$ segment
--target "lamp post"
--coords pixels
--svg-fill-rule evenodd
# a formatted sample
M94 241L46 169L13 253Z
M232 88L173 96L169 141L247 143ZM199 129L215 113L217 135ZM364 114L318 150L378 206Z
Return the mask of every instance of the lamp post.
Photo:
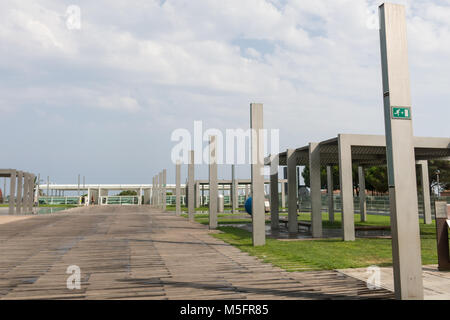
M440 183L439 178L440 170L438 169L434 172L436 173L437 181L437 196L440 197Z

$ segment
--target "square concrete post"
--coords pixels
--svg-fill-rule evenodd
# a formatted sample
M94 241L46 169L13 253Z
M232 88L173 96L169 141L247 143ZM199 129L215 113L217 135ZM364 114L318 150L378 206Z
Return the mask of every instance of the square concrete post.
M199 208L200 206L200 183L201 182L197 181L195 183L195 208Z
M432 222L431 208L430 185L429 181L428 162L427 160L421 160L416 163L420 165L420 172L422 184L422 191L423 205L424 223L427 224L431 224Z
M218 188L217 165L217 147L216 143L217 136L210 136L209 151L209 195L210 199L209 204L209 229L216 229L218 225Z
M298 195L297 186L298 188L297 179L296 169L297 163L297 157L294 149L288 149L286 157L287 166L288 190L288 229L289 233L298 233L298 222L297 218L298 216L297 211Z
M34 174L30 174L30 198L29 196L30 203L30 211L32 211L34 207L34 196L35 180L35 176Z
M22 212L24 202L23 201L23 197L24 193L23 192L24 188L23 179L23 172L21 171L17 171L17 193L16 210L16 214L21 214Z
M332 166L328 165L327 168L327 184L328 204L328 213L329 221L333 223L335 219L334 214L334 198L333 189L334 185L333 176Z
M30 174L28 173L24 173L24 185L23 204L24 204L23 207L24 213L28 213L30 212L29 208L30 196Z
M343 135L339 134L338 136L339 162L340 184L342 209L342 229L344 241L355 241L354 215L353 192L352 163L351 146L345 139Z
M322 206L321 201L321 177L320 154L320 147L318 143L309 143L309 157L310 179L311 206L311 225L312 235L314 238L318 238L322 237L322 214L321 210Z
M286 207L285 192L285 182L281 182L281 207L284 208Z
M159 206L160 209L163 209L163 174L161 170L158 175L158 182Z
M360 221L362 222L366 222L367 220L367 215L366 194L365 173L363 166L358 166L359 191L360 211Z
M28 173L24 172L23 175L23 194L22 201L23 205L22 210L23 208L23 213L28 213L28 199L29 193L28 195L29 189L29 180ZM16 199L16 208L19 201L20 200Z
M16 170L11 170L10 179L10 187L9 206L9 214L12 215L15 213L15 194L17 174Z
M188 184L187 189L188 193L187 198L188 196L188 213L189 219L190 221L194 221L195 212L194 203L194 151L192 150L191 149L190 154L188 168Z
M180 187L181 181L181 165L180 161L177 161L176 166L176 186L175 190L176 198L176 215L181 215L181 185Z
M252 103L250 106L250 118L251 140L251 182L252 204L252 232L253 246L260 246L265 245L265 211L264 204L265 200L264 187L264 146L263 105L258 103Z
M232 168L232 183L231 190L232 208L232 213L237 213L238 201L238 195L237 188L238 188L235 174L235 166L233 163Z
M271 223L271 231L275 231L279 230L279 207L278 184L279 182L278 175L279 154L271 156L271 160L270 167L271 165L270 174L270 201Z
M167 170L165 169L163 169L162 174L162 207L163 211L166 211L167 201L167 181Z
M380 6L380 37L383 83L384 112L385 120L386 151L391 212L391 224L393 257L394 283L395 295L397 299L423 299L423 288L421 250L418 210L417 190L415 160L411 114L412 110L408 64L406 20L405 6L387 3Z
M249 196L249 185L247 184L245 184L245 199L246 201Z

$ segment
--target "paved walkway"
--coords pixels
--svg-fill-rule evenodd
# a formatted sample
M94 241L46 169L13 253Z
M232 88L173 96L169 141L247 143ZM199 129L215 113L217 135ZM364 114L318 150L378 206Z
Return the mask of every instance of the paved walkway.
M424 300L450 300L450 271L440 271L437 269L437 265L424 265L422 269L424 292ZM380 270L379 286L388 290L392 291L394 290L393 271L392 267L382 267ZM339 271L349 276L365 281L368 279L367 268L355 268L353 269L343 269Z
M364 282L334 271L308 272L287 272L254 258L234 247L212 237L206 227L197 223L192 223L171 213L164 213L148 207L126 206L97 206L86 208L78 208L50 215L40 215L29 219L0 224L0 299L205 299L333 299L392 298L393 294L386 290L368 290ZM67 290L66 282L69 275L66 271L72 264L81 268L81 290Z

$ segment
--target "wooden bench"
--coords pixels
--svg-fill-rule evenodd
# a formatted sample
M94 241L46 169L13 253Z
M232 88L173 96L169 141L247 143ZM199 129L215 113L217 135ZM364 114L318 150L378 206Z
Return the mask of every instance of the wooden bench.
M358 231L388 231L392 228L389 226L355 226L355 230Z
M300 230L300 226L307 227L309 232L311 228L311 222L307 221L297 221L298 230L299 228ZM288 220L286 219L279 219L279 223L283 223L285 227L286 229L288 225Z

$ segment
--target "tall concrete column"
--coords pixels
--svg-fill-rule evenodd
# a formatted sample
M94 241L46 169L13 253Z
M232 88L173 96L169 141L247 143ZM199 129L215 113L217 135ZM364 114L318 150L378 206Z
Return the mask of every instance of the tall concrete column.
M287 166L288 192L288 229L289 233L297 233L298 231L297 210L298 196L297 185L298 187L297 180L296 170L297 162L297 157L294 149L288 149L286 157Z
M29 212L31 212L33 211L34 203L34 190L35 184L34 179L35 181L35 176L34 174L30 174L29 192Z
M216 143L217 136L210 136L209 151L209 194L210 198L209 205L209 229L216 229L218 225L218 188L217 165L217 157L216 153L217 151L217 147Z
M246 201L249 196L249 185L247 184L245 184L245 199Z
M194 185L195 185L195 208L199 208L200 206L200 182L198 181L196 181Z
M160 209L163 209L163 196L162 191L163 193L163 186L162 188L163 182L163 177L162 171L160 171L158 177L158 182L159 206Z
M265 213L264 204L265 200L264 187L264 160L263 109L263 105L258 103L252 103L250 106L250 118L251 140L251 176L252 210L252 232L253 246L260 246L265 245Z
M181 215L181 186L180 188L181 180L181 165L180 161L177 161L176 166L176 187L175 191L176 197L176 215Z
M190 221L194 221L195 212L194 203L194 151L192 150L191 149L190 154L188 168L188 196L187 194L188 200L188 213L189 219Z
M327 184L328 204L328 211L329 221L333 223L335 219L334 214L334 202L333 185L334 187L333 175L332 166L327 165Z
M285 192L285 182L281 182L281 207L284 208L286 207Z
M272 156L271 159L270 182L270 200L271 222L271 231L275 231L279 230L279 206L278 185L279 181L278 176L278 170L279 158L278 154Z
M405 6L387 3L380 6L380 34L383 86L383 91L386 140L386 155L387 159L389 191L391 208L391 221L394 285L396 299L423 299L423 286L421 252L416 176L413 130L411 118L412 111L407 46L407 35Z
M167 170L165 169L163 169L162 174L162 207L163 211L166 211L167 201Z
M10 187L9 206L9 214L12 215L15 213L15 194L17 174L16 170L11 170L10 181Z
M23 191L24 187L23 182L23 172L21 171L17 171L17 193L16 210L16 214L20 214L22 213L23 205Z
M421 160L416 162L418 163L416 164L420 165L420 171L422 186L423 209L424 217L424 223L427 224L432 224L431 205L430 188L428 168L428 161L426 160Z
M24 185L23 204L23 209L25 213L29 213L30 186L30 174L25 172L24 175Z
M237 188L238 188L236 179L235 166L233 163L232 168L232 183L230 195L231 195L232 207L232 213L237 213L238 203L238 193Z
M360 218L361 222L366 222L367 220L367 215L366 194L365 174L363 166L359 166L358 169L359 192L360 210Z
M28 203L28 199L29 185L28 173L24 172L23 175L23 190L22 201L21 199L23 206L22 204L22 209L24 213L28 213L28 209L27 207ZM19 202L18 198L17 200L16 198L16 209Z
M321 200L321 180L320 151L320 147L318 143L309 143L309 156L310 178L311 205L311 225L312 235L314 238L318 238L322 237L322 218L321 207L322 209Z
M354 215L353 192L352 167L351 145L345 140L345 136L338 134L339 163L340 183L342 208L342 229L344 241L355 241Z

